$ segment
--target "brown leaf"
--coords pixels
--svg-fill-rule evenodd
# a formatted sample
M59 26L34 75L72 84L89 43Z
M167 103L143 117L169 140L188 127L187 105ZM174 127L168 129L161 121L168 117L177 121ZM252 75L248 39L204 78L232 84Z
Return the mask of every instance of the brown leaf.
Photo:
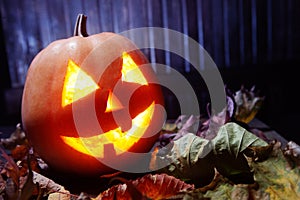
M246 123L250 122L256 115L257 113L260 109L261 108L265 98L264 96L260 96L256 90L255 92L255 88L254 86L249 90L245 88L242 86L240 90L236 91L234 95L234 99L236 104L236 111L234 117L237 121L240 121Z
M49 200L70 200L71 198L70 192L63 187L59 189L59 191L49 194L48 199Z
M270 155L273 149L273 147L275 143L271 143L266 146L250 146L246 148L243 152L247 157L251 157L254 161L260 162L266 160Z
M4 166L5 172L6 172L6 176L11 178L11 179L17 188L19 188L19 182L20 172L18 167L12 158L9 156L8 155L3 148L0 147L0 149L1 155L6 162Z
M18 198L19 192L19 191L16 185L12 179L13 178L7 178L6 182L5 191L5 195L7 200L16 200Z
M91 197L87 194L83 192L82 191L76 200L91 200Z
M126 200L130 199L134 199L130 193L129 189L127 184L130 183L142 194L143 198L146 198L154 200L163 199L173 196L180 192L194 189L194 185L187 184L181 180L169 175L165 174L159 174L151 175L153 174L148 174L133 181L131 180L126 183L116 185L104 191L96 197L96 200L100 200L111 199L117 198L119 200L126 199Z
M11 157L15 160L23 160L25 156L26 157L28 154L28 152L29 150L27 145L18 145L10 151L10 153Z
M0 144L4 146L4 148L8 149L9 150L13 149L18 145L24 144L27 143L26 135L22 129L20 124L17 124L16 126L16 130L11 134L9 138L1 138L0 140Z
M58 191L65 190L62 188L64 188L63 186L56 183L52 180L38 173L33 171L33 181L34 183L39 185L39 187L45 189L45 193L53 193Z
M285 156L289 159L290 168L299 167L300 167L300 146L296 143L293 141L289 141L283 151Z
M23 200L27 200L31 198L34 190L36 186L33 181L33 173L30 167L29 167L28 171L29 169L28 175L27 175L25 184L21 187L21 193L19 199ZM28 157L28 162L30 162L29 159Z
M114 173L101 175L100 178L112 178L117 176L123 173L124 172L119 171Z

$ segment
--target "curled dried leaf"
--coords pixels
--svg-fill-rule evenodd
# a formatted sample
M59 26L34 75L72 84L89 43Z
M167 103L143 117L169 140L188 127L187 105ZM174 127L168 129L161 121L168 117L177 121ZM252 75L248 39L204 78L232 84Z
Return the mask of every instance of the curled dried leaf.
M20 171L17 165L14 161L6 152L3 148L0 148L1 156L4 161L3 165L2 175L4 175L12 180L16 187L19 188L19 183Z
M90 196L84 192L81 192L77 199L75 200L92 200Z
M275 143L270 143L269 145L265 146L250 146L246 148L243 152L245 155L253 159L253 160L258 162L266 160L270 156L273 149L273 147Z
M14 200L18 198L19 192L18 188L14 182L11 178L8 178L6 181L5 191L5 195L6 199L10 200Z
M221 174L229 179L234 183L254 183L253 174L247 162L244 151L247 149L247 153L252 155L257 160L262 159L269 154L266 153L269 147L267 147L268 143L262 140L244 128L233 122L227 122L226 124L220 127L216 137L210 140L194 135L196 134L188 133L174 141L167 146L162 148L155 148L152 154L150 165L150 169L170 174L187 182L189 181L198 187L202 187L210 183L213 179L215 173L213 168L216 168Z
M15 148L11 149L10 154L11 157L15 160L22 160L28 155L29 147L26 145L17 145Z
M16 125L16 127L15 131L11 134L9 138L1 138L0 140L0 144L4 146L5 149L10 149L8 150L14 149L17 145L21 145L27 143L27 139L24 131L22 130L21 125L20 123Z
M56 192L50 194L49 193L48 200L70 200L71 198L70 192L63 187L61 188Z
M289 141L286 146L284 150L285 155L293 155L291 156L296 157L300 158L300 146L294 142L293 141Z
M33 193L33 192L36 188L36 186L33 181L33 172L31 168L29 163L30 161L29 157L28 159L28 163L29 169L28 175L26 176L26 180L21 184L20 185L21 192L19 194L19 199L25 200L29 200L32 197Z
M151 160L149 166L151 170L157 171L169 174L183 180L187 182L191 182L197 186L197 187L201 187L210 183L213 179L215 173L214 170L212 152L212 146L210 141L203 138L197 136L191 133L187 133L179 139L174 141L167 146L162 148L158 148L153 151Z
M104 191L96 197L96 200L114 199L123 200L121 199L127 200L134 199L132 195L136 195L130 193L130 188L131 190L133 186L142 196L142 198L155 200L164 199L175 195L180 192L194 189L194 185L187 184L181 180L169 175L165 174L157 174L153 175L151 174L147 174L142 177L135 180L130 180L123 184L119 184L112 187ZM128 188L128 183L133 184Z
M297 167L296 166L300 168L300 146L296 143L293 141L289 141L283 151L285 156L289 159L289 163L291 168Z
M45 193L48 194L56 192L63 190L64 190L64 187L62 185L58 184L52 180L46 177L45 176L33 171L33 180L34 184L38 184L40 188L41 188L45 189Z
M234 117L237 121L240 121L246 123L250 122L256 115L257 113L261 108L265 98L264 96L260 96L258 92L256 91L254 86L249 90L242 86L240 90L236 91L234 94L234 100L236 104L236 109Z

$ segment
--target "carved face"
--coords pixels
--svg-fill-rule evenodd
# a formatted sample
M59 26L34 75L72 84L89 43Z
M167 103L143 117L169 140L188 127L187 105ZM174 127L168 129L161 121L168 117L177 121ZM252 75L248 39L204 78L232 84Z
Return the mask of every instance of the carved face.
M115 68L114 72L115 80L109 83L100 80L100 86L85 72L71 60L69 59L67 71L65 78L62 96L62 107L70 106L74 102L78 101L93 92L96 92L98 97L96 101L100 102L96 106L99 122L103 133L85 137L87 130L80 134L82 137L70 137L61 135L61 139L69 146L82 153L93 156L97 158L104 158L104 146L107 144L113 144L113 149L117 156L129 150L144 134L150 124L154 113L155 101L154 99L148 99L147 102L142 102L141 98L153 93L148 89L149 85L144 75L137 65L128 53L124 52L123 51L121 59L113 63ZM134 88L141 87L140 90L145 90L143 96L136 96L134 101L133 106L140 108L138 111L126 114L128 107L126 96L122 93L118 95L114 93L114 88L118 81L120 83L119 87L124 91L128 92ZM126 130L115 122L115 118L119 116L121 119L118 123L126 127L129 123L130 128ZM111 70L106 71L108 72L104 72L104 77L110 77ZM125 117L129 119L121 120ZM118 97L122 97L120 101ZM117 113L114 116L113 112Z
M90 174L103 174L113 170L98 161L103 158L118 159L127 151L136 152L149 152L157 138L157 127L162 125L163 118L160 112L156 109L156 105L163 105L162 93L159 86L155 84L155 76L150 67L142 67L149 63L140 50L137 50L129 40L112 33L103 33L85 38L75 37L60 41L56 41L38 54L33 61L29 69L24 89L22 105L22 119L24 127L30 142L43 159L51 166L63 171ZM75 165L74 169L70 169L69 165Z

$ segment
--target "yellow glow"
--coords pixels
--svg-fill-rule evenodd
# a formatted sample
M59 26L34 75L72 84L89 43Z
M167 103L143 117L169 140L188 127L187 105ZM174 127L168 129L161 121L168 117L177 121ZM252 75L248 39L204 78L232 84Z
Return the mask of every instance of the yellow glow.
M68 65L67 71L65 77L64 85L62 95L62 105L63 107L70 104L83 97L91 93L99 88L99 86L95 83L91 77L82 70L71 60L69 60Z
M107 104L105 112L110 112L118 110L123 108L122 104L120 102L116 96L110 91L109 90L108 101L107 99Z
M129 149L142 137L149 125L154 112L154 101L148 108L138 115L132 120L132 126L130 130L123 132L120 127L102 134L90 137L84 138L78 138L62 136L61 137L64 142L74 149L82 153L93 156L97 158L104 158L104 144L114 144L114 148L117 156L121 154ZM88 148L85 147L88 146Z
M147 81L140 70L136 64L130 56L130 55L125 52L123 52L122 56L123 60L122 73L122 81L136 83L143 85L148 85L148 83Z

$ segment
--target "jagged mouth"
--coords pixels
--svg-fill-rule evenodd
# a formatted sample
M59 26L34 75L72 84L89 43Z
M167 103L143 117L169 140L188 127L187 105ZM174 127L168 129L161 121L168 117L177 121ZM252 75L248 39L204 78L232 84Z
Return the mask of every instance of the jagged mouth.
M122 131L121 127L114 129L98 135L87 137L75 137L61 136L62 141L75 150L81 153L92 156L96 158L104 158L104 145L113 144L114 150L116 155L119 155L127 151L136 143L137 143L144 134L151 122L152 117L154 113L155 102L152 102L152 104L134 118L132 120L132 127L126 131Z

